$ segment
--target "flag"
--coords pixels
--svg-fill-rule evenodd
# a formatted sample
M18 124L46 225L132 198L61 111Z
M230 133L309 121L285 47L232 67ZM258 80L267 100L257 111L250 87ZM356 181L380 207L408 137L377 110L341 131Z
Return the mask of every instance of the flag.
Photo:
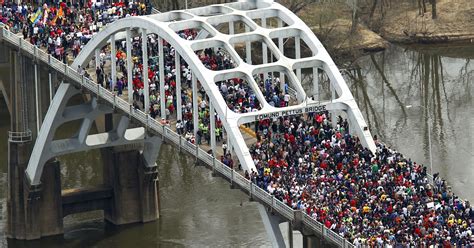
M57 14L58 17L63 17L64 15L64 11L63 13L62 5L59 9L58 13Z
M49 9L45 9L44 13L44 17L43 22L45 25L47 22L47 21L49 14Z
M52 25L56 25L56 22L59 17L60 17L62 18L64 14L63 9L62 11L62 7L60 7L56 15L52 21Z
M42 14L42 10L43 9L39 8L38 9L34 15L32 16L31 16L30 20L32 23L36 23L41 18Z

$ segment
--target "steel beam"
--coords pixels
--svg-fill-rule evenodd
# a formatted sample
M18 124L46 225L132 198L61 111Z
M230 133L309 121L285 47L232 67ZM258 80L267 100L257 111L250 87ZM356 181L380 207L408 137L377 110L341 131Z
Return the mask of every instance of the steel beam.
M160 86L159 84L160 90L160 101L161 113L161 117L165 119L167 118L166 114L165 97L166 99L165 92L165 88L164 90L165 84L164 65L164 56L163 41L162 37L158 37L159 49L159 78Z
M283 56L284 54L284 42L283 38L278 38L278 46L280 51ZM282 73L280 73L280 89L283 90L284 88L285 79L285 75ZM282 28L283 27L283 23L281 19L278 19L278 28ZM289 83L288 84L289 86Z
M35 99L36 125L37 130L36 128L37 133L39 133L41 125L41 116L39 109L40 105L39 96L39 85L38 80L39 82L38 68L37 68L38 66L35 62L34 64L34 77Z
M144 85L144 109L145 113L149 113L150 105L149 87L148 72L148 49L147 42L148 44L147 32L145 28L141 29L142 33L142 53L143 73L142 78ZM160 67L161 69L161 64Z
M193 124L194 136L197 137L197 132L199 128L198 102L197 91L197 81L196 77L194 73L192 73L192 88L193 112Z
M296 36L295 39L295 59L300 59L301 57L301 38L298 36ZM297 71L296 74L299 82L301 82L302 77L301 68L300 68L295 71Z
M126 45L127 55L126 53L127 59L127 69L128 95L128 99L129 103L133 103L133 76L132 71L133 67L132 60L132 53L131 34L131 29L127 27L126 32Z
M182 116L182 101L181 88L182 88L181 81L181 61L180 63L181 58L179 54L175 51L175 69L176 77L175 75L176 85L176 101L177 105L176 109L177 113L177 120L179 120L183 121Z
M209 129L210 135L212 153L213 157L216 157L216 144L215 121L215 113L213 104L210 102L209 101L210 115L210 131Z
M110 86L110 89L113 91L116 84L117 77L116 62L116 53L117 55L116 49L115 38L115 34L113 34L110 36L111 48L111 74L112 82Z

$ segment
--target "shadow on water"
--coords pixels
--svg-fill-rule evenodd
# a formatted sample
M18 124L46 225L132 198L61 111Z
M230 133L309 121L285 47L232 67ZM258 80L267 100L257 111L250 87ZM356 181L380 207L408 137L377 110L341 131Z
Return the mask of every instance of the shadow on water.
M8 240L8 246L11 247L27 248L48 247L54 248L67 247L95 247L99 246L106 247L107 243L112 247L118 247L115 243L119 243L121 247L133 247L138 241L132 237L142 234L144 236L156 233L158 227L155 223L139 224L133 224L121 226L116 226L112 224L98 220L77 223L69 228L66 228L64 235L59 235L51 237L42 238L41 240L28 241L12 240ZM149 238L150 239L140 239L140 243L148 247L160 247L160 241Z
M474 66L470 59L470 52L474 51L474 46L456 48L460 51L449 49L450 55L457 55L466 53L468 58L454 58L445 56L447 50L441 49L442 54L437 54L435 49L412 50L407 48L393 46L387 50L361 58L353 63L353 68L344 74L350 88L360 108L364 115L373 135L378 135L384 143L388 144L401 152L426 166L430 166L430 136L434 172L438 172L452 184L455 192L468 199L474 199L474 191L465 189L474 189L474 182L468 179L474 175L474 158L472 146L473 131L468 123L473 123L472 108L472 87L474 80Z
M437 56L453 58L474 59L474 45L471 43L467 43L459 42L461 43L440 44L416 45L402 46L408 50L414 50L424 54L436 55Z

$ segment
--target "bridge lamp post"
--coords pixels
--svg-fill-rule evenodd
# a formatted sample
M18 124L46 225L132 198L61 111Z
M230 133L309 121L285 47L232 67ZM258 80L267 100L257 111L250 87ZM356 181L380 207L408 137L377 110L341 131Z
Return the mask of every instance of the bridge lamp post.
M431 132L431 120L432 122L431 114L426 114L429 113L429 108L428 108L421 105L419 107L423 108L425 112L424 116L425 115L427 115L428 119L428 137L429 153L430 171L430 172L433 176L433 168L432 155L432 151ZM408 109L413 108L413 106L411 105L406 105L405 108Z

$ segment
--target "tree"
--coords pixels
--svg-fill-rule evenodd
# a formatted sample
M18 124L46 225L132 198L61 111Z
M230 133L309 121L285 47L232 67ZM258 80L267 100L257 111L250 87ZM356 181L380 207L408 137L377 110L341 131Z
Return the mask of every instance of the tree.
M431 0L432 10L432 19L436 19L437 17L436 1L437 0Z
M359 17L359 13L358 8L359 10L358 1L359 0L348 0L348 2L347 2L352 10L352 19L351 17L352 22L351 29L351 33L353 33L356 31L358 23Z
M321 1L319 0L279 0L278 2L289 9L291 11L296 14L306 7L308 5L314 3L318 3Z
M204 6L213 4L217 4L233 2L233 0L181 0L152 0L154 6L158 8L160 11L164 12L172 10L176 10L183 9L185 8L186 1L188 4L188 8L192 8Z

